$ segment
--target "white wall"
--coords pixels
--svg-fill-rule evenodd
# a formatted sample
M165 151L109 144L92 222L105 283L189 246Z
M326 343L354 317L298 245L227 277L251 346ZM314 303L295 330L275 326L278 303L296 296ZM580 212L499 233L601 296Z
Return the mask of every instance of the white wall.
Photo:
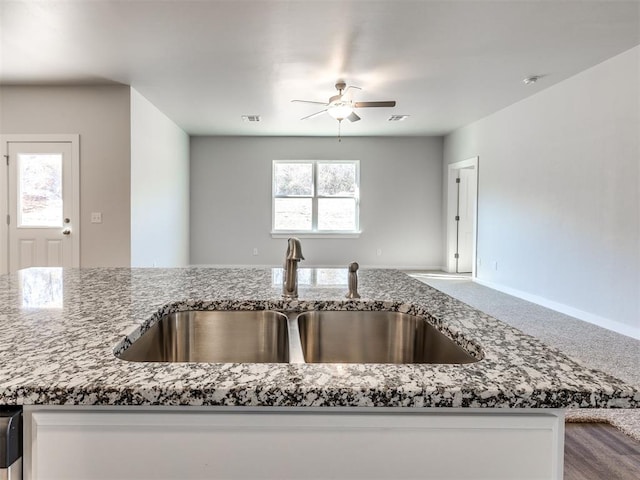
M640 338L640 47L636 47L514 105L448 135L444 147L445 164L480 155L479 186L478 279L498 288L536 300L583 319Z
M80 263L82 267L101 266L128 266L130 260L130 90L128 86L1 86L2 107L0 114L0 134L80 134L80 170L81 234ZM103 224L90 223L91 212L102 212Z
M186 266L189 261L189 138L187 134L132 87L131 92L131 265L135 267L155 266L162 267L175 267Z
M344 265L356 259L362 266L383 266L427 268L439 268L442 260L441 217L442 138L368 138L346 137L339 143L336 138L304 137L191 137L191 264L242 265L246 264L279 265L283 262L287 239L271 239L271 179L272 159L352 159L361 161L361 185L360 238L338 239L302 239L305 266ZM259 256L252 256L252 248L258 248ZM377 257L377 249L382 249L382 255Z

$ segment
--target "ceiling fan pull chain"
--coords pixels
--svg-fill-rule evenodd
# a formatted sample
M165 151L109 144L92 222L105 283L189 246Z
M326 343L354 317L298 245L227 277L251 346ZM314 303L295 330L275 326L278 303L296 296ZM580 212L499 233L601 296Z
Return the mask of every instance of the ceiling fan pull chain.
M338 141L341 142L341 124L342 120L340 118L338 121Z

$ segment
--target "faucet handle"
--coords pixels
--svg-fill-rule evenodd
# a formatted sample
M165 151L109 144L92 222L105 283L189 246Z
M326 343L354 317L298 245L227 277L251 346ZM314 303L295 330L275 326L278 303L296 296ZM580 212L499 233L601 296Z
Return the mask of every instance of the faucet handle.
M296 237L290 237L288 240L288 244L286 254L286 260L304 260L304 257L302 253L300 240Z

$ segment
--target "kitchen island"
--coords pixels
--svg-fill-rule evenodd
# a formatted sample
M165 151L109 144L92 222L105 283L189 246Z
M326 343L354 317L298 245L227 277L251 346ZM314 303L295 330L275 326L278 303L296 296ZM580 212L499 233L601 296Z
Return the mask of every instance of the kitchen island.
M307 286L302 276L298 299L282 299L279 269L258 268L220 269L194 267L181 269L30 269L0 277L0 404L25 406L25 478L414 478L419 470L423 478L475 478L467 473L475 470L480 478L514 478L514 468L520 468L519 478L562 478L563 410L567 408L637 408L640 404L640 391L609 375L590 370L532 338L400 272L391 270L360 270L360 300L345 300L346 286L331 271L309 270ZM166 313L190 310L264 310L290 311L323 310L382 310L403 312L422 316L480 360L470 364L275 364L155 363L126 362L116 356ZM66 449L70 459L87 458L76 477L63 468ZM98 477L94 472L105 472L101 459L115 470Z

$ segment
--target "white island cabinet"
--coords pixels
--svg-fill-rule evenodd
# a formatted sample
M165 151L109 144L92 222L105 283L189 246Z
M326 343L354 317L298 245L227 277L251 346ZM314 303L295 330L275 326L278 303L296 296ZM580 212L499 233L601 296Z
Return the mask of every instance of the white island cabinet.
M425 409L338 409L198 408L28 407L26 413L25 480L172 479L274 479L493 479L562 479L564 430L562 411L553 410Z

